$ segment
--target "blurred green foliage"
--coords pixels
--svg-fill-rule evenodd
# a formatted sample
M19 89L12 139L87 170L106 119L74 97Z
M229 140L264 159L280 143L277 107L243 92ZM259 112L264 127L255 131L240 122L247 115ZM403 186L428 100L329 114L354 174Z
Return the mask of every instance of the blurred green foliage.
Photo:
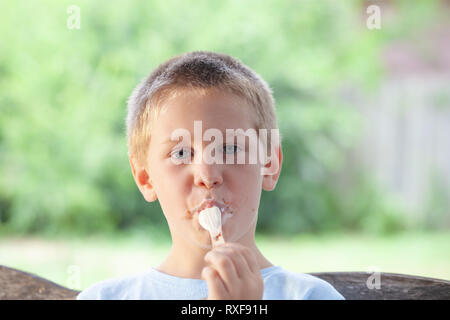
M365 25L365 1L194 1L69 1L21 1L0 3L0 194L0 232L29 233L76 233L111 232L139 227L168 232L159 204L145 202L133 181L127 158L124 121L126 113L126 101L134 86L155 67L172 56L192 50L208 50L226 53L238 58L258 72L274 89L280 128L284 141L284 159L282 175L274 192L263 192L258 227L259 232L280 233L316 232L334 230L367 230L381 232L395 231L405 227L394 204L372 183L368 172L356 173L344 191L337 185L335 175L345 163L345 151L351 147L361 130L359 116L338 97L342 89L351 86L364 90L376 87L383 77L379 63L379 52L386 40L413 32L432 15L435 1L421 2L419 11L407 1L399 1L399 25L380 31L368 30ZM68 5L77 4L81 10L81 29L69 30L66 25Z

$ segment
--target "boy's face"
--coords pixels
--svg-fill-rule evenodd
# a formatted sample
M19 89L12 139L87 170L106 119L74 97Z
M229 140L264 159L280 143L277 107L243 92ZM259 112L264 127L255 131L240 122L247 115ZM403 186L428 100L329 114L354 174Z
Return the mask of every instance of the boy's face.
M173 240L188 241L206 249L210 248L210 234L199 225L198 212L194 212L193 208L197 207L206 199L213 199L225 206L226 221L222 226L224 240L228 242L241 242L254 237L261 192L262 188L269 191L275 187L281 168L281 149L277 149L277 157L278 165L267 175L261 175L262 163L253 164L236 164L216 163L208 164L203 160L197 160L210 142L203 139L194 139L194 121L201 121L203 135L207 129L214 128L223 132L223 150L225 154L235 154L235 152L248 152L250 147L233 142L226 141L226 129L254 129L255 117L251 108L239 97L214 90L208 90L205 96L193 91L183 90L180 94L165 102L161 113L153 123L146 168L138 168L131 157L130 161L134 177L139 188L147 201L153 201L158 199L169 225ZM179 128L190 132L191 142L178 139L171 141L172 133ZM190 163L180 163L180 160L190 158Z

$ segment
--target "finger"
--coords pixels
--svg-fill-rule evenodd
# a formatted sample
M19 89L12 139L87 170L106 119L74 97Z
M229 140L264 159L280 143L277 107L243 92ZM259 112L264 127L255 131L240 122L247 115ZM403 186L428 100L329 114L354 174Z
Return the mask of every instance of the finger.
M216 249L217 250L228 256L233 263L236 271L237 277L241 279L246 277L251 271L245 257L242 253L242 249L241 248L221 246Z
M221 298L224 299L228 297L228 293L224 284L218 273L212 268L210 267L204 267L201 275L204 280L206 280L208 289L208 299L214 299L216 300Z
M249 250L247 252L247 250L243 252L243 254L246 258L246 261L248 265L251 272L254 273L260 273L260 269L255 255Z
M240 252L244 258L251 273L252 272L253 273L260 272L260 270L256 257L253 253L248 247L235 243L225 243L222 247L226 247L239 248Z
M212 267L216 270L224 282L227 290L229 289L229 285L233 283L239 279L237 273L236 268L230 257L222 251L216 248L209 252L205 256L205 261Z

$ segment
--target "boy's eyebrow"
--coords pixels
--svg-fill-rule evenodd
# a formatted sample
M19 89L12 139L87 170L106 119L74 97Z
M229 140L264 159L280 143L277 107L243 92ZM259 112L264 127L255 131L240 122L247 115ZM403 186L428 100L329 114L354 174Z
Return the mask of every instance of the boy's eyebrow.
M169 144L176 143L182 141L182 137L180 137L177 139L172 140L171 137L169 137L167 138L160 143L163 144ZM246 135L239 131L235 132L234 133L235 137L242 136L246 136ZM226 133L223 131L225 130L219 130L222 132L224 143L226 140ZM233 130L235 130L234 128Z
M171 139L171 137L169 137L167 138L160 143L161 144L172 144L182 142L184 140L183 137L179 137L176 139Z
M177 140L178 139L172 140L170 137L161 142L161 144L169 144L178 142L182 139L181 138Z

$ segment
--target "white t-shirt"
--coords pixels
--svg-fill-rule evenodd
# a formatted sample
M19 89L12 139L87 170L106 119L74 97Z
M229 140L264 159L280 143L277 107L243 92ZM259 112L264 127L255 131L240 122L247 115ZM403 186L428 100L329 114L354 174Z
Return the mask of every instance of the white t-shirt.
M208 296L208 288L205 280L199 279L191 279L172 276L159 271L154 268L150 268L144 272L135 275L111 279L100 282L93 285L84 290L77 296L77 300L125 300L129 299L134 300L198 300ZM260 270L264 283L264 287L263 300L343 300L345 299L332 285L325 281L311 275L299 273L294 273L286 270L279 266L272 266Z

